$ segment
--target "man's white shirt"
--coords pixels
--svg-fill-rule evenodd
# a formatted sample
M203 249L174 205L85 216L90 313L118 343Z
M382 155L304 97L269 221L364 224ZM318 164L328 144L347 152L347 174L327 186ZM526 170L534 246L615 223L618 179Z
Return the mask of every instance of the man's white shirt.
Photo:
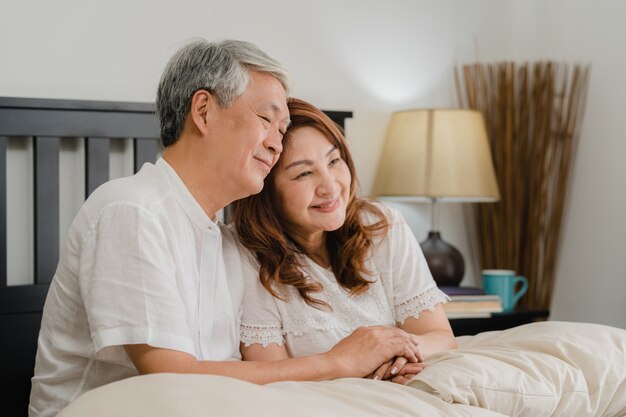
M166 160L159 159L156 164L145 164L136 175L108 182L96 190L85 203L73 222L45 303L29 409L30 416L54 415L82 393L110 382L138 374L122 346L128 344L143 344L186 352L201 360L239 360L239 329L243 283L239 250L231 231L208 217ZM230 265L227 280L225 262Z

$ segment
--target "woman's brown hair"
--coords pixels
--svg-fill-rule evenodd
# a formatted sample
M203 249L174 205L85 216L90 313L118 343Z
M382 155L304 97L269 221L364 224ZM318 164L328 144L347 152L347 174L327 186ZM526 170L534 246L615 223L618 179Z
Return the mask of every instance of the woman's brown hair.
M339 127L325 114L314 106L302 100L291 98L288 102L291 124L283 139L283 145L288 148L292 133L296 128L307 126L317 129L338 149L349 170L352 179L344 224L337 230L326 233L326 245L330 258L331 267L338 283L352 294L356 294L366 291L370 283L364 275L370 272L364 266L375 236L387 233L388 221L380 209L373 204L356 196L357 185L355 167L344 137ZM311 294L322 290L321 284L306 277L302 255L310 255L291 238L289 232L284 226L285 222L280 217L280 211L276 204L274 184L275 166L265 180L264 187L260 193L240 200L233 203L233 219L241 243L255 255L260 265L260 279L263 286L275 297L284 299L274 290L286 286L293 286L308 305L320 307L330 307L323 301L313 298ZM363 216L364 212L372 213L378 220L372 224L365 224Z

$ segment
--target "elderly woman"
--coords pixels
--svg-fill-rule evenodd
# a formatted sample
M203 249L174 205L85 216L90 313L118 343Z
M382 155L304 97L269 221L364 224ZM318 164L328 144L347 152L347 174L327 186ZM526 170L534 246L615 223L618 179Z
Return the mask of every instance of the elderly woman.
M277 164L266 178L263 192L234 203L234 223L241 242L253 254L243 268L247 278L241 327L241 350L245 360L274 360L316 354L327 351L358 327L381 325L396 326L417 336L422 357L457 346L442 305L448 299L436 286L417 242L399 212L356 196L356 179L354 165L345 140L340 130L323 112L303 100L291 99L288 104L292 123L283 140L283 152ZM422 369L422 365L406 363L406 359L399 358L383 365L369 377L403 383Z

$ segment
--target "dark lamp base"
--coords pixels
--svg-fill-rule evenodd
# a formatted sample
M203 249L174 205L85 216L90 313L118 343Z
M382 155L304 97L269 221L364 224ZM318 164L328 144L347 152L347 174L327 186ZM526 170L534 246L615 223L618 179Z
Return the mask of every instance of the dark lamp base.
M442 240L439 232L430 231L426 240L420 243L420 245L434 279L438 286L458 286L463 278L464 272L464 262L461 254L456 248Z

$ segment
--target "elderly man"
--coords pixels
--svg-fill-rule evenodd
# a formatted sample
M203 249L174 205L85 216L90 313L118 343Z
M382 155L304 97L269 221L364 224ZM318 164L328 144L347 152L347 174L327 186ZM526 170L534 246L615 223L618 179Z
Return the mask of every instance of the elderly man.
M359 329L323 355L272 362L241 362L239 350L239 321L244 279L235 272L226 277L224 263L238 264L240 253L230 232L216 223L215 213L232 201L261 191L264 179L280 155L282 137L290 122L286 101L288 86L287 74L279 64L254 46L245 42L228 40L214 43L199 40L181 49L168 63L159 85L156 104L165 151L156 164L145 164L136 175L108 182L94 192L84 204L73 223L45 303L29 410L31 416L52 416L84 392L107 383L139 374L162 372L201 373L230 376L260 383L282 380L315 380L366 375L396 355L416 360L416 346L410 335L394 328Z

